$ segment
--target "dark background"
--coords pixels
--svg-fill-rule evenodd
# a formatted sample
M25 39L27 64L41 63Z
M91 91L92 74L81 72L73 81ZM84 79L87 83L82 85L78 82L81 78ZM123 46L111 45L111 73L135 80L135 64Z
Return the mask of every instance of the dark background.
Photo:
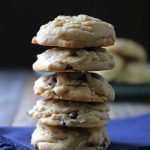
M85 14L97 17L103 20L113 24L115 27L116 33L118 37L125 37L133 39L139 42L145 46L150 58L149 47L150 49L150 44L149 40L150 34L149 30L150 26L149 17L150 14L148 1L144 0L123 0L121 1L117 0L113 1L107 0L42 0L10 0L6 1L1 1L0 8L0 40L1 44L0 51L0 66L6 66L10 67L15 66L24 66L31 67L31 65L36 59L36 55L47 49L44 47L37 46L31 44L31 39L36 33L41 25L46 23L54 18L58 15L72 15Z

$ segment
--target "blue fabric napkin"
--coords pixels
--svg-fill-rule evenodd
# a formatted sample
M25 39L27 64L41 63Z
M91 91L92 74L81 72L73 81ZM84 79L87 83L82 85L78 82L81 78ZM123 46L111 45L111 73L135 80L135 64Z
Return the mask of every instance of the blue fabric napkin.
M131 118L115 120L110 121L110 123L107 127L112 142L110 148L109 146L109 150L150 150L150 114L147 114L147 115ZM14 127L0 127L0 150L36 150L30 144L31 135L35 127L24 128Z

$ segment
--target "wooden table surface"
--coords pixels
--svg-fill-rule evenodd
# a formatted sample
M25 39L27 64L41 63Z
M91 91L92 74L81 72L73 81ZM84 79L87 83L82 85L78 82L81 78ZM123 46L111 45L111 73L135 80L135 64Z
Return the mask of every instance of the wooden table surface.
M0 126L11 126L9 125L16 126L31 126L35 124L35 121L30 117L26 114L27 110L28 110L34 106L38 97L34 96L33 89L33 85L36 78L32 73L32 71L19 69L15 69L10 70L6 69L1 69L0 72ZM150 101L148 102L144 102L140 101L142 102L133 102L135 103L129 102L118 102L110 103L109 105L111 112L110 110L110 115L112 119L129 117L130 116L134 116L141 115L146 113L150 113Z

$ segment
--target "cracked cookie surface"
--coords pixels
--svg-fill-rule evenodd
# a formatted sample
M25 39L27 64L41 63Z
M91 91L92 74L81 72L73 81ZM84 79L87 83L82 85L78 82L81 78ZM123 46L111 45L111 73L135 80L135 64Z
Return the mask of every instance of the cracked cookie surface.
M96 47L108 46L113 45L116 37L115 33L114 28L111 24L105 22L99 19L95 18L85 15L79 15L77 16L59 16L52 21L46 24L41 26L40 29L35 37L33 37L32 42L33 44L37 44L47 46L54 46L72 48Z
M79 49L75 49L57 48L53 48L46 51L41 54L37 55L37 60L33 65L33 70L39 72L57 72L76 71L88 71L105 70L112 69L114 66L114 61L113 57L110 53L110 52L103 48L95 48Z
M28 114L33 118L37 120L41 123L53 126L62 126L79 127L88 128L99 127L103 127L103 126L108 124L109 118L109 113L108 115L109 109L104 103L87 103L83 102L67 101L58 100L40 99L42 100L38 100L36 104L32 109L28 111Z
M32 144L40 150L105 150L109 146L110 142L109 138L105 129L103 128L100 129L96 128L87 129L83 128L75 128L57 127L53 127L42 124L38 124L36 130L33 132L32 137Z
M69 72L65 73L56 73L52 75L47 76L43 76L38 79L35 83L34 87L34 91L36 95L45 96L43 97L47 98L59 99L76 101L93 102L109 102L114 100L115 94L114 90L113 89L109 83L101 76L97 74L93 73L85 72L86 73L76 72Z

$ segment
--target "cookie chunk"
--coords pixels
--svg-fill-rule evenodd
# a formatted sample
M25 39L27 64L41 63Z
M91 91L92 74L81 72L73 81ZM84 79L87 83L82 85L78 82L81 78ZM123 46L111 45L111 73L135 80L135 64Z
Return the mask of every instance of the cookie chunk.
M74 128L58 127L54 127L42 124L38 124L36 130L33 132L32 137L32 142L31 140L32 145L36 147L40 150L105 150L109 146L110 142L109 138L105 129L104 128L100 129L96 128L87 129L83 128Z
M91 103L67 101L57 100L42 99L36 102L38 103L27 113L33 118L37 120L41 123L53 126L62 126L79 127L88 128L97 127L101 127L108 124L109 118L109 113L108 115L109 109L104 103Z
M114 44L115 38L115 34L114 27L110 24L98 19L85 15L80 15L76 16L59 16L52 21L46 24L41 26L40 29L35 37L33 37L32 42L33 44L37 44L47 46L54 46L72 48L96 47L109 46Z
M39 72L57 72L76 71L88 71L105 70L112 69L114 66L114 61L113 57L106 49L102 48L96 48L78 49L74 49L56 48L52 48L54 49L50 49L37 56L38 57L37 61L33 64L33 70Z
M68 100L78 101L91 102L106 102L113 101L114 99L115 94L113 89L103 77L99 75L94 73L90 73L86 72L87 73L75 72L70 72L66 73L56 73L52 75L47 76L43 76L41 77L35 82L34 89L35 94L38 95L43 96L47 98L59 99Z
M117 39L114 46L108 47L109 51L110 49L111 51L112 52L119 55L121 57L127 62L138 62L145 63L147 60L147 56L146 51L144 47L138 43L132 40L123 38L117 38Z

